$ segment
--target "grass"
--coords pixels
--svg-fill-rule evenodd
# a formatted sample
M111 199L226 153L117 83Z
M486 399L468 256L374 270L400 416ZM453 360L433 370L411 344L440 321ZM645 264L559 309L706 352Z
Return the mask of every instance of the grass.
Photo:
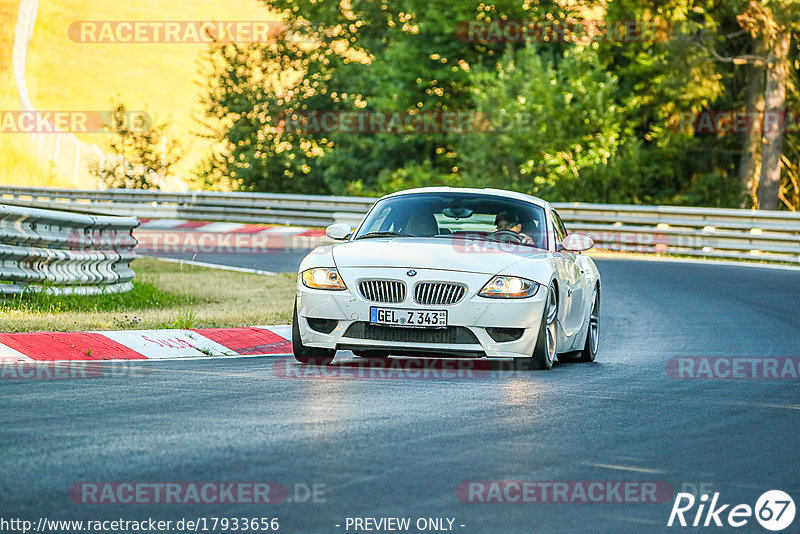
M138 258L132 265L137 274L132 292L104 295L95 297L36 294L0 299L0 332L36 331L69 331L253 326L263 324L287 324L291 319L291 312L295 289L295 275L281 274L269 276L235 272L163 262L152 258Z
M39 314L73 312L98 312L117 311L132 308L157 308L181 303L183 299L160 290L153 284L147 281L137 280L134 284L134 289L128 292L103 294L98 296L82 295L59 296L42 291L10 296L2 303L10 309L24 310Z

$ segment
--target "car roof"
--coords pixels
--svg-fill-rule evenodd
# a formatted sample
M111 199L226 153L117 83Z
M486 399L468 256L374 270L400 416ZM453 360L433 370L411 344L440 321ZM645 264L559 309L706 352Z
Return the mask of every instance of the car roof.
M409 189L392 193L381 198L381 199L414 194L425 193L464 193L486 195L507 198L512 198L528 202L543 207L548 205L547 201L534 196L518 192L492 188L457 188L446 186L440 186L438 187L425 187Z

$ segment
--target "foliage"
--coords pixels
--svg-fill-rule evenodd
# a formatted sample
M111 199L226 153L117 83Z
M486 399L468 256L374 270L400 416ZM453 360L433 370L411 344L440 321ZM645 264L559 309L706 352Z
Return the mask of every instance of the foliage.
M566 50L557 63L532 46L517 51L508 50L493 70L476 71L473 93L478 111L496 122L496 132L476 133L464 136L457 143L466 183L475 186L484 185L509 188L558 200L569 198L576 200L596 199L607 197L603 190L610 161L616 156L623 130L622 115L613 98L616 87L616 79L603 70L593 49L580 47Z
M180 158L178 143L174 140L164 143L167 128L166 124L153 125L146 114L130 113L124 104L118 103L113 106L107 126L112 132L113 137L110 143L111 151L116 157L91 167L91 171L105 187L113 188L158 189L160 184Z
M676 128L679 113L743 109L748 75L734 63L716 59L750 53L753 41L742 16L750 4L745 0L711 0L700 5L673 0L615 0L611 2L497 2L492 4L427 0L329 2L316 0L265 0L266 7L284 17L285 31L273 42L255 45L215 44L207 56L212 69L205 100L209 133L221 145L197 172L209 188L231 179L240 190L375 195L410 187L441 184L507 188L540 195L552 200L740 206L747 196L736 174L743 143L739 135L700 135ZM555 21L575 20L638 21L665 30L634 39L521 42L475 41L464 39L459 22L504 20ZM320 111L377 113L390 112L412 113L469 112L483 125L475 131L376 133L288 129L286 119ZM798 49L791 51L797 68Z

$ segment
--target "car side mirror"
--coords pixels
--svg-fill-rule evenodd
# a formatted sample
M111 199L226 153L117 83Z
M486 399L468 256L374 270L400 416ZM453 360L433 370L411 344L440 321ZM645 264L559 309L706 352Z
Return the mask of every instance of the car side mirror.
M325 232L326 236L332 239L337 240L345 240L352 234L353 230L348 224L342 223L335 223L327 227Z
M562 248L572 252L580 252L591 249L594 245L594 242L592 238L586 235L575 233L567 235L561 243Z

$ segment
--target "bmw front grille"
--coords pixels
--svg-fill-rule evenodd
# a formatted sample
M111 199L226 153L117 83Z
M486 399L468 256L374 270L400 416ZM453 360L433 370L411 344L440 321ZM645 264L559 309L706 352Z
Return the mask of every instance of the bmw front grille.
M450 282L420 282L415 286L414 293L414 299L417 304L424 305L449 305L458 303L466 294L466 288L464 285Z
M360 294L368 301L386 303L400 303L406 300L406 286L404 282L396 280L373 279L371 280L362 280L358 282Z

